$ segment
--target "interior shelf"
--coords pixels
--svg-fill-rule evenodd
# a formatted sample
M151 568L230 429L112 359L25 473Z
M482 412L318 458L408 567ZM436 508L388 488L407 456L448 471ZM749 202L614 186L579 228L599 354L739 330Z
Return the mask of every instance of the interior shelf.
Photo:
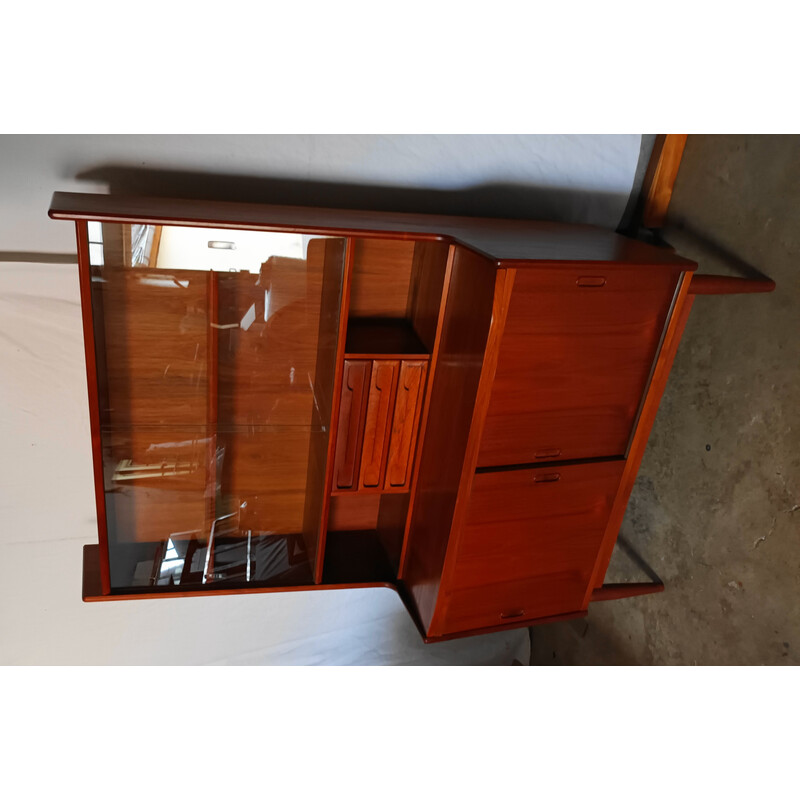
M382 357L393 356L400 358L411 356L417 359L429 359L430 355L409 321L401 318L374 318L352 318L348 320L346 343L346 358Z

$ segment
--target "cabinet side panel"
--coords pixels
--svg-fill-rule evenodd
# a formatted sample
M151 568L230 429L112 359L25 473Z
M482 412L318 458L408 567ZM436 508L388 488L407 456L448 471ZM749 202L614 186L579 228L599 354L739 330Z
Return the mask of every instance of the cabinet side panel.
M408 539L404 579L419 613L421 623L427 629L433 616L449 534L458 493L491 319L496 273L494 263L458 246L455 253L445 308L437 367L431 386L430 406L419 466L419 474Z
M638 471L666 384L692 305L694 298L688 294L692 273L684 273L658 358L639 418L626 462L621 482L604 535L590 585L584 598L584 609L591 599L593 589L602 586Z
M77 221L76 228L80 288L90 421L99 545L99 590L104 595L108 595L110 591L108 532L106 512L106 500L103 473L103 460L99 393L107 394L107 388L104 377L101 385L97 367L97 344L104 358L105 350L105 341L96 342L92 313L102 315L101 296L93 310L91 274L88 253L87 222ZM100 319L99 329L103 331L103 320ZM105 368L99 372L105 376Z

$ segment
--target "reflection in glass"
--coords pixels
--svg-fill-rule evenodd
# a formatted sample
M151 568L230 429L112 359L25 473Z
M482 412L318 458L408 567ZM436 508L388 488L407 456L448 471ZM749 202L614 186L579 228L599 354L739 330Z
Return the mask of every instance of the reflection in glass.
M300 585L312 582L316 541L320 520L345 248L341 239L232 230L105 224L90 227L90 258L112 589L260 584ZM209 241L236 241L235 250L208 248Z

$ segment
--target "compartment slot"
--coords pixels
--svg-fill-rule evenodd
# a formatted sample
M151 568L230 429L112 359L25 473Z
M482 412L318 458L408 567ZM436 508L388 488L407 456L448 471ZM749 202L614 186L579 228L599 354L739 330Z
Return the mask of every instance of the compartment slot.
M408 509L409 494L350 493L332 496L324 565L325 583L336 583L365 582L391 580L396 577Z
M382 495L375 493L364 494L353 492L333 496L331 500L328 531L337 531L376 530L378 526L378 521L381 499Z
M417 358L430 358L423 343L416 333L411 323L404 319L362 318L351 318L348 323L346 343L346 358L369 358L391 356L413 356Z

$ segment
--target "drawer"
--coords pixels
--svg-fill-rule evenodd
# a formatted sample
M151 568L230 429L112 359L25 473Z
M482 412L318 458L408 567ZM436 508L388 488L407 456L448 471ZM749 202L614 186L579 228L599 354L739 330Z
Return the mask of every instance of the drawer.
M425 390L428 364L426 360L368 359L345 359L344 366L332 487L332 492L405 492L409 489Z
M572 268L517 270L481 443L478 465L484 467L625 455L677 287L679 273L672 269L603 267L595 271L585 266Z
M366 360L345 360L344 365L341 400L339 412L338 430L335 454L333 490L354 489L358 481L363 431L363 422L369 390L369 381L371 369L371 362Z
M381 488L384 479L392 410L396 392L399 364L398 360L375 360L372 366L364 431L359 488Z
M410 482L414 450L421 413L427 367L427 361L402 361L400 369L393 416L385 480L385 490L407 488Z
M500 625L513 619L533 619L580 610L591 576L624 467L622 460L576 465L566 465L479 473L475 476L465 524L453 554L452 570L443 589L443 625L447 633Z

